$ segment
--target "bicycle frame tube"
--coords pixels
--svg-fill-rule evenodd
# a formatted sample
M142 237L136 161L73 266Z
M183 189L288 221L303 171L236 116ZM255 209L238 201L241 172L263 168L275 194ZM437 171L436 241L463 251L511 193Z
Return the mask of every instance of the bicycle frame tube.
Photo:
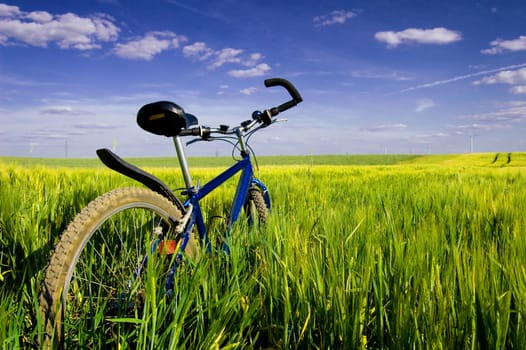
M199 202L214 190L239 172L241 173L231 207L227 223L227 230L226 235L229 235L232 224L237 220L246 200L249 187L254 182L252 164L248 155L211 180L200 188L198 188L193 191L188 191L188 198L183 205L193 204L193 214L191 224L197 225L200 238L204 240L208 247L208 233L203 220L202 211Z
M189 170L184 150L181 139L179 136L174 136L173 139L181 169L186 186L189 190L193 186L192 179Z
M204 222L201 208L199 202L218 187L241 171L241 173L232 204L227 224L226 237L229 236L232 225L238 218L243 206L246 201L249 188L253 184L261 188L264 192L265 199L270 209L270 202L267 201L268 193L264 184L253 176L253 171L251 162L248 154L240 160L204 185L203 187L194 188L191 179L181 143L179 138L174 137L174 142L178 151L179 158L184 160L180 162L186 184L188 187L186 191L188 198L183 204L186 209L191 205L191 217L185 229L179 251L176 257L176 262L172 267L164 285L168 294L173 282L176 269L183 257L183 253L189 240L193 226L196 224L201 240L205 242L208 252L211 252L211 248L207 230ZM143 268L147 263L148 257L146 254L133 274L133 279L137 278ZM150 248L151 252L155 251L159 244L159 240L155 240ZM223 249L226 253L230 253L228 245L225 241Z

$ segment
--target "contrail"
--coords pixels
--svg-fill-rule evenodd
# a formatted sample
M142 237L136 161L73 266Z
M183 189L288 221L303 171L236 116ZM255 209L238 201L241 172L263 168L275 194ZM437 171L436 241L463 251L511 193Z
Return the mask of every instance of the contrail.
M474 73L459 76L448 79L436 81L429 83L419 85L404 89L396 92L389 93L386 95L390 95L412 91L420 89L433 87L446 84L479 76L499 72L504 70L515 69L519 68L526 67L526 63L522 63L520 64L512 65L498 68L489 70L481 71Z

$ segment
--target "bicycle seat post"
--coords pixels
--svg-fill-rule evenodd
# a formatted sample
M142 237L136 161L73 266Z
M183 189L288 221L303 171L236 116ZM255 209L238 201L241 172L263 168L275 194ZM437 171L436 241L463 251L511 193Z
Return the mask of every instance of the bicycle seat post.
M179 136L174 136L173 139L180 165L183 175L185 183L187 189L189 189L193 188L193 184L191 176L189 170L186 157L181 139Z

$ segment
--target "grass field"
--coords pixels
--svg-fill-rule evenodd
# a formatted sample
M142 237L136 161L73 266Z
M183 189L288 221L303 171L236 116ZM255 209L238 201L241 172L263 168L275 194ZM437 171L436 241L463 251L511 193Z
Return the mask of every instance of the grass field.
M444 155L325 155L297 156L261 156L257 158L258 164L263 165L356 165L385 165L408 164L422 165L427 164L461 166L465 165L502 167L500 166L524 166L526 162L526 153L520 152L513 153L491 153ZM95 168L104 166L97 158L41 158L19 157L0 157L0 162L32 167L38 166L68 168ZM150 158L126 158L127 161L141 167L167 168L178 167L177 157L152 157ZM191 167L225 167L232 163L232 157L189 157L188 162Z
M526 347L526 181L526 153L434 156L400 156L260 157L260 176L270 189L273 202L273 213L269 223L257 232L248 234L242 224L234 232L231 257L214 256L200 260L190 278L182 279L172 302L151 303L151 309L116 338L107 340L115 347L163 348L388 348L501 349ZM0 158L0 341L6 349L35 347L42 334L41 321L37 315L37 297L43 270L60 233L79 210L94 198L112 188L135 185L133 181L103 168L93 160L73 161ZM147 168L174 188L183 187L178 169L158 167L151 159L127 159ZM224 165L227 159L208 158L191 160L198 169L192 175L204 182L220 170L210 165ZM234 185L230 183L206 202L213 215L222 215Z
M313 155L311 156L263 156L257 157L258 163L262 165L385 165L394 164L404 161L410 161L419 157L414 155ZM103 166L99 160L94 158L48 158L0 157L0 161L26 166L68 167L78 168L85 167L91 168L96 167ZM178 166L177 157L152 157L150 158L126 158L127 161L139 166L146 167L154 167L169 168ZM189 166L204 167L225 167L232 163L232 157L192 157L188 159Z

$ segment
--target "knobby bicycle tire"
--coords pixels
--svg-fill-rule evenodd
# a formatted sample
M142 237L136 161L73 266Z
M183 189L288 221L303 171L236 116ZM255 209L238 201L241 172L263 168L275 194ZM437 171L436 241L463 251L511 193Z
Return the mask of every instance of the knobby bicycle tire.
M247 201L245 205L245 211L248 218L249 224L253 225L255 224L259 225L263 225L266 223L269 212L269 208L268 208L263 196L262 191L255 187L251 187L248 192Z
M110 341L117 339L116 332L122 331L123 322L112 322L112 319L140 318L144 302L145 288L144 281L146 273L155 273L160 285L158 289L164 291L165 277L168 272L169 266L173 266L181 237L177 237L174 231L176 225L182 216L181 210L164 197L148 189L130 187L111 191L92 201L75 217L62 234L46 269L40 292L40 306L45 325L44 348L50 348L56 345L72 348L89 347L97 348L118 347ZM158 242L160 237L171 246L171 253L159 253L162 244L152 248L152 242ZM195 240L191 235L184 253L196 256L197 249Z

